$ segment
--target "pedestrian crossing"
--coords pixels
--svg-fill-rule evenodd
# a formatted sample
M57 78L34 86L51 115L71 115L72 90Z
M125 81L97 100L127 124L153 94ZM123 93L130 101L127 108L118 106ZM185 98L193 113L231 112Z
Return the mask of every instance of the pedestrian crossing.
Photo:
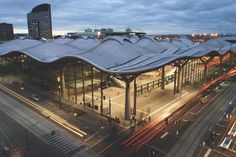
M59 130L56 130L51 133L47 134L42 137L45 142L61 151L64 153L68 156L72 156L82 150L87 146L80 141L81 140L76 139L64 132Z

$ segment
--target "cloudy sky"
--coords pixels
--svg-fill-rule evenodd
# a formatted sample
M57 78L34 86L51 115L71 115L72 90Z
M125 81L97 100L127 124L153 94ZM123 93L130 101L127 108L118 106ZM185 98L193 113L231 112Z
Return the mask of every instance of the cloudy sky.
M40 0L0 0L0 22L12 23L15 29L15 32L26 31L27 27L26 14L35 6L41 3L51 3L53 28L54 32L74 31L89 27L93 28L98 27L112 27L119 28L130 27L134 29L141 30L150 33L210 33L214 32L223 33L236 33L236 0L48 0L44 1Z

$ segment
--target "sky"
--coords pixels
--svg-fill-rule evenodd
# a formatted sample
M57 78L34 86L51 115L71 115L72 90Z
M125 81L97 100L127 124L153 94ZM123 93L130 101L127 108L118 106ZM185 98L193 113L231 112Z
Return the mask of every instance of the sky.
M220 33L236 33L236 0L48 0L44 1L40 0L0 0L0 22L12 23L15 32L27 32L27 21L26 17L28 12L30 12L32 8L42 3L47 3L51 4L52 16L52 22L54 34L63 33L70 31L78 31L88 27L93 28L109 27L118 28L122 28L129 27L136 30L140 30L152 34L166 34L203 33L211 33L215 32Z

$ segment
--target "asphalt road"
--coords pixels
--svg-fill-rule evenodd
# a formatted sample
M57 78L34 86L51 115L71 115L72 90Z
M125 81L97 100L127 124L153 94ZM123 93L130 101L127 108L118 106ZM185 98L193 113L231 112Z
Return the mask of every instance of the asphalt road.
M169 156L180 157L188 157L197 156L198 152L195 151L202 145L202 144L205 139L203 138L205 134L209 129L210 131L223 113L227 107L232 98L236 95L233 94L236 93L236 83L232 84L226 89L222 92L217 95L215 99L202 111L197 119L193 122L192 123L184 133L178 140L178 141L171 150L168 154Z
M95 156L98 154L87 147L83 141L82 141L76 136L68 132L48 119L46 116L43 116L36 112L28 108L16 99L11 97L0 91L0 110L4 112L16 125L12 124L8 122L0 129L3 130L9 127L7 132L9 132L5 138L4 146L5 145L10 148L14 148L17 143L21 143L22 149L26 147L28 148L34 145L36 145L35 149L40 149L38 150L46 155L34 155L37 157L47 157L47 153L49 152L48 157L64 157L62 156L70 157L91 156ZM56 154L50 154L50 151L45 150L44 148L51 149L54 153L54 149ZM13 127L17 127L18 126L24 131L19 131ZM0 119L2 119L2 114L0 114ZM35 142L30 143L32 139ZM34 157L33 155L29 155L29 157ZM7 141L12 143L7 143L6 139ZM41 142L41 145L37 144ZM52 136L52 131L54 132ZM13 139L9 141L8 139ZM8 130L12 129L12 131ZM32 135L33 139L30 135Z
M54 157L52 156L60 157L64 157L60 152L46 144L40 139L28 131L21 125L14 120L6 114L0 110L0 142L1 146L4 146L9 148L9 152L7 153L0 152L0 156L3 157L13 156L28 157ZM0 102L0 106L1 108L1 104Z

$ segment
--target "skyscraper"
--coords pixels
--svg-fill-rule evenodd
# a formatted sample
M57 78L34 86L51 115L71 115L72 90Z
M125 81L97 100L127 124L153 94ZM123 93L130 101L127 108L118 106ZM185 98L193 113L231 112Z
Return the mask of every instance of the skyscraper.
M12 24L4 23L0 23L0 41L4 41L11 40L14 38L13 28Z
M40 4L32 9L32 11L27 14L28 28L28 30L29 36L35 39L42 39L40 38L51 39L52 37L52 30L51 13L51 9L50 4Z

